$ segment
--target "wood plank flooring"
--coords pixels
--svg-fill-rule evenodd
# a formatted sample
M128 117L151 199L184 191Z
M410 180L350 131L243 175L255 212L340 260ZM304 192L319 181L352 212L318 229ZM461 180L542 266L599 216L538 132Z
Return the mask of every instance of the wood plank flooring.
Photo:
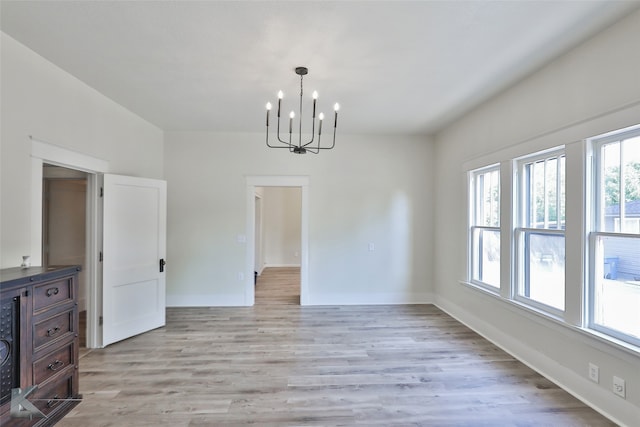
M275 267L265 269L257 279L255 294L255 305L300 305L300 268Z
M258 280L255 307L221 308L168 308L166 326L105 348L92 351L80 359L80 386L84 399L58 426L71 426L368 426L608 426L612 423L432 305L299 307L299 272L295 269L267 270Z

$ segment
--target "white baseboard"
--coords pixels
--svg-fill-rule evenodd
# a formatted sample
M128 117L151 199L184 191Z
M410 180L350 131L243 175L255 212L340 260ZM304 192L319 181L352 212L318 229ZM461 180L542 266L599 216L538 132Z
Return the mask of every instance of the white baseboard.
M433 304L433 297L431 293L362 293L337 293L333 294L325 293L320 294L309 294L308 303L304 305L389 305L412 304Z
M300 268L302 266L298 263L299 264L281 264L273 263L269 263L264 265L262 270L266 269L264 268L277 267L296 267Z
M223 307L246 306L244 294L232 295L193 295L171 294L166 294L166 307Z
M638 408L627 401L623 400L601 387L596 386L584 377L579 375L574 371L563 366L543 353L512 336L504 333L493 325L448 300L438 297L435 304L442 310L518 360L545 377L615 423L621 426L630 426L637 421L637 414Z

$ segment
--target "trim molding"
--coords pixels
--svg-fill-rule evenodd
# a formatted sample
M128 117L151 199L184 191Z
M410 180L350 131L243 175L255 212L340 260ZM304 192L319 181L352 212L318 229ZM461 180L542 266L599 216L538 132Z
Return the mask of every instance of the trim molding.
M395 305L418 304L433 304L433 294L429 292L421 293L331 293L311 294L309 300L309 305Z
M301 265L300 263L294 264L288 264L270 263L265 263L261 270L261 271L267 268L274 267L272 268L283 267L300 267Z
M194 295L170 294L166 294L166 307L236 307L245 306L244 294L234 294L224 295L216 294Z
M255 299L255 293L253 276L255 267L255 187L301 187L301 236L300 259L300 299L301 305L309 305L309 295L309 220L310 214L309 191L309 176L245 176L246 184L246 224L245 228L246 238L245 281L245 296L243 305L248 306L254 305Z
M590 382L587 378L579 375L574 371L563 366L536 349L531 347L509 335L504 333L493 325L448 300L437 296L435 305L448 314L515 358L551 381L575 397L617 424L623 426L630 425L637 420L637 407L626 400L622 400L606 389Z

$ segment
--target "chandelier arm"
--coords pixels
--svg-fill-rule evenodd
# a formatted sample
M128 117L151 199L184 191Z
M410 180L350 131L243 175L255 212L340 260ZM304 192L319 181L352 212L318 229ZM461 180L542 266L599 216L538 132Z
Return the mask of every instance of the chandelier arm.
M312 129L311 138L308 142L303 145L300 146L302 147L306 147L313 143L315 139L315 115L312 119Z
M312 136L311 140L310 140L306 143L303 145L302 146L302 147L306 147L310 145L314 142L315 138L315 134L314 136Z
M314 117L312 119L312 129L311 138L308 142L301 146L302 147L306 147L313 143L315 139L315 114Z
M289 145L271 145L269 142L268 128L267 127L266 144L269 148L289 148ZM283 141L278 138L282 143L286 144L287 143Z
M317 147L309 147L311 148L307 148L306 151L314 154L319 154L319 151ZM314 151L315 150L317 151Z
M334 126L334 131L333 140L331 146L325 147L320 147L319 143L318 145L319 146L314 148L317 148L319 150L326 150L333 149L335 146L335 139L336 133L336 129Z
M267 126L266 145L270 148L282 148L289 149L291 152L291 145L288 143L284 141L282 141L278 134L278 141L286 145L272 145L269 143L269 139L268 124Z
M277 137L279 142L288 146L289 144L290 146L290 141L288 144L287 142L282 140L280 136L280 103L279 101L278 114L278 118L277 133Z
M284 148L286 147L271 145L269 142L269 124L268 117L267 115L266 130L266 145L270 148Z

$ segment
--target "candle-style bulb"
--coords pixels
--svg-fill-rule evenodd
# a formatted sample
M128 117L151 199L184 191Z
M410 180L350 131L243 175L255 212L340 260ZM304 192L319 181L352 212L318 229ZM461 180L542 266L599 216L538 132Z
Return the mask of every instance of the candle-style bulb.
M292 119L296 116L295 115L294 111L291 111L289 117L290 115L291 120Z
M321 122L324 118L324 113L320 113L319 115L319 119Z
M268 128L269 124L269 121L270 111L272 107L271 103L269 102L267 102L266 107L266 125Z
M315 101L318 97L318 92L316 91L314 91L312 95L312 97Z
M334 107L334 111L337 111L335 112L339 111L340 107L341 106L337 103L335 103Z
M278 98L281 99L283 98L283 92L280 90L278 93Z

